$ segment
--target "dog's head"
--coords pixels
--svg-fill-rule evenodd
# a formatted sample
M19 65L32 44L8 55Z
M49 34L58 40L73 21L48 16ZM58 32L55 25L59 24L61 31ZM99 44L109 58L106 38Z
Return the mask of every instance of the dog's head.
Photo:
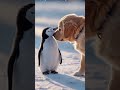
M81 32L85 26L85 18L82 16L78 16L74 14L68 14L70 15L66 15L62 18L60 20L58 24L58 29L56 33L54 35L57 40L62 41L75 41L75 37L76 39L78 34L79 35L80 32L83 33Z

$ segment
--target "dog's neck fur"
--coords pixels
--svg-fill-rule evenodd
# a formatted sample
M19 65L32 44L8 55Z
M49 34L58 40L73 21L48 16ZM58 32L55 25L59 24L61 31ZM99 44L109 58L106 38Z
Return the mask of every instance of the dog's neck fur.
M82 28L76 36L75 38L77 41L78 37L79 39L80 33L82 33L85 27L82 27ZM79 27L79 29L80 29L80 28Z

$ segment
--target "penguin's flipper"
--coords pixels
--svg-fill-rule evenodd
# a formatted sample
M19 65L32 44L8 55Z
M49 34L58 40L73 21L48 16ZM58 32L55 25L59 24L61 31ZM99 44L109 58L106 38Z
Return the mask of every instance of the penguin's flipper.
M59 49L58 48L60 60L60 64L62 64L62 55Z
M41 47L38 53L38 66L40 66L40 56L43 49L43 43L45 42L42 41Z
M38 53L38 66L40 66L40 60L41 48Z

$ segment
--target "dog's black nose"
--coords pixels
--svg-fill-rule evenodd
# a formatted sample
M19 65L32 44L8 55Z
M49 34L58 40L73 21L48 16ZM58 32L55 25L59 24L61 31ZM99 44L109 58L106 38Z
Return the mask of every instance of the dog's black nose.
M59 28L57 27L55 28L53 28L53 30L57 30Z

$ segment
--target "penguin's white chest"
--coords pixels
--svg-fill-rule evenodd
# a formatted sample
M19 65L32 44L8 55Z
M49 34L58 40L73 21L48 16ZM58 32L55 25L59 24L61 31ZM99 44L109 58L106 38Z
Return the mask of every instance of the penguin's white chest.
M44 71L46 70L44 69L51 70L56 70L58 65L60 61L59 56L58 46L56 40L55 41L54 37L48 37L50 38L46 39L43 45L43 51L41 53L41 58L40 56L41 61L40 65L41 63L40 67L41 65L41 70Z
M54 37L48 37L50 38L46 39L43 45L43 52L47 54L47 53L51 53L48 55L52 56L50 55L56 55L54 54L58 53L58 46L56 40L55 41Z

